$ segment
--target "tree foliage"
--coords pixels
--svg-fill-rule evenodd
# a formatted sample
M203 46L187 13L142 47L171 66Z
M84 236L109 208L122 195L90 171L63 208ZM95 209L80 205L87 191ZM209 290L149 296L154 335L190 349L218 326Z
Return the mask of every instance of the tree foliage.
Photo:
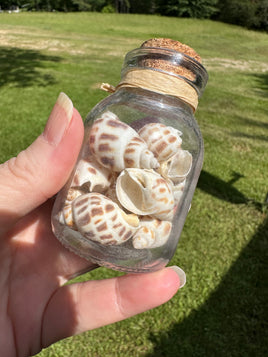
M144 14L151 14L155 13L155 1L153 0L146 0L140 1L134 0L130 0L130 11L131 13Z
M187 17L196 18L209 18L217 12L217 6L218 0L159 0L158 3L157 8L160 13L167 16Z
M89 11L100 12L105 5L106 5L106 1L104 0L72 0L72 3L76 6L78 11Z
M5 9L9 9L16 6L32 11L90 11L128 13L151 14L158 14L168 16L198 18L209 18L239 25L250 28L268 30L268 0L0 0L0 8Z
M239 25L250 28L261 28L267 30L268 28L268 0L221 0L218 4L219 11L218 20L225 22Z

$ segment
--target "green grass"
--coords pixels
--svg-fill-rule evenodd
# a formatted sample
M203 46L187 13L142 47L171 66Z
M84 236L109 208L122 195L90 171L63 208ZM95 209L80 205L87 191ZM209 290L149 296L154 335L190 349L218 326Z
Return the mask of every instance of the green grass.
M94 356L117 357L151 357L234 356L253 357L266 355L265 343L267 336L264 313L267 302L265 283L264 261L267 255L268 224L264 202L268 189L268 124L267 115L268 63L267 34L251 31L238 27L205 20L178 19L153 16L81 13L77 14L41 13L23 13L19 14L0 14L0 157L1 163L25 148L42 130L59 92L66 91L84 118L89 110L107 94L98 89L99 83L106 82L117 85L124 54L139 45L146 39L157 36L174 38L191 45L203 58L210 77L207 88L195 114L205 140L205 157L204 166L186 223L182 233L177 251L171 262L182 267L187 273L187 284L170 302L158 308L125 321L61 341L40 353L40 357ZM81 278L98 279L115 276L120 273L101 268Z

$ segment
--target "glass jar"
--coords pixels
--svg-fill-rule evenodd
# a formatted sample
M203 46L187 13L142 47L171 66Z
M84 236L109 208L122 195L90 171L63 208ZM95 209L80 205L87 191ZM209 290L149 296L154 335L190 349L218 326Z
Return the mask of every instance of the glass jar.
M204 89L208 78L206 70L199 62L185 54L168 48L147 47L133 50L126 55L122 72L121 81L117 87L104 86L113 93L96 105L86 118L84 142L76 165L70 178L64 188L58 193L52 214L52 227L57 238L69 249L84 258L111 269L128 272L146 272L158 270L166 266L174 254L191 202L201 169L203 160L203 143L201 134L194 117L194 113L198 100Z

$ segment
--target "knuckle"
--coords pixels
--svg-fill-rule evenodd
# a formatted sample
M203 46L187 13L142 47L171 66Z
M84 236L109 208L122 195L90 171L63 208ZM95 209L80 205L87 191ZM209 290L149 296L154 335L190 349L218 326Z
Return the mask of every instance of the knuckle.
M129 316L126 310L123 305L123 298L120 286L120 279L116 279L115 282L115 300L114 302L119 315L121 320L128 318Z
M35 182L36 176L35 178L36 172L36 165L33 163L26 150L21 152L20 152L17 157L14 157L7 162L7 167L12 177L12 179L14 179L23 183L27 184L31 184Z
M40 166L35 157L28 148L28 149L21 152L16 156L7 161L4 165L5 165L4 171L6 172L5 179L5 185L13 188L11 190L16 190L29 195L35 194L38 189L38 195L45 200L48 198L42 188L42 179L40 171Z

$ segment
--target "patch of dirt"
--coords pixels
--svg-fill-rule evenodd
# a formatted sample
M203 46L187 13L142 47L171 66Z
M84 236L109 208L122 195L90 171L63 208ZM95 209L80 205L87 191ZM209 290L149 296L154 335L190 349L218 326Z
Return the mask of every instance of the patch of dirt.
M238 60L234 60L226 58L221 58L215 57L213 58L208 58L203 60L203 62L204 66L208 69L215 70L224 70L228 68L234 69L242 71L259 72L264 72L268 71L268 63L250 60L248 61Z
M233 151L242 152L251 152L251 148L245 143L244 144L241 140L241 142L233 145L232 148Z
M36 50L47 50L53 52L67 52L74 55L79 54L84 54L84 51L81 49L76 49L72 43L64 38L60 39L52 39L49 33L42 32L34 33L34 34L26 30L18 29L20 30L6 30L0 29L0 46L16 47L18 48Z
M120 50L122 42L125 46L126 40L128 45L132 42L136 44L135 40L131 41L124 38L117 38L118 45L118 49L116 49L113 41L107 46L107 39L104 41L96 41L95 36L86 35L86 36L74 34L70 36L66 37L60 34L53 38L51 32L33 29L31 32L29 28L19 27L10 29L0 29L0 46L15 47L24 49L43 50L54 52L67 52L72 55L97 54L101 51L108 56L122 56L125 54Z

